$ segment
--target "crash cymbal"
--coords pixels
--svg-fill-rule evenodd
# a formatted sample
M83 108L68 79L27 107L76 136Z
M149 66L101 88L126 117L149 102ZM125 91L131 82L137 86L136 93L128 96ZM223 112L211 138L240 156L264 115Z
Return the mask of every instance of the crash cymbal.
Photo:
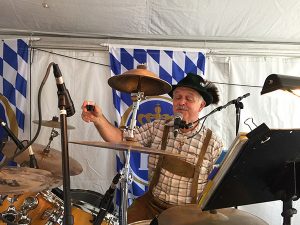
M135 69L130 70L120 75L114 76L108 79L108 83L111 87L119 91L128 93L132 93L143 92L145 96L149 96L160 95L165 94L171 91L172 87L169 83L159 78L153 73L146 69L146 65L140 65Z
M125 151L127 150L140 152L149 154L164 155L174 156L182 158L187 158L189 157L185 156L175 153L173 153L157 149L153 149L151 148L145 147L138 145L134 142L127 142L117 143L109 142L91 141L69 141L69 143L77 144L82 145L97 147L105 148L108 149Z
M26 192L38 192L47 189L51 189L62 185L62 179L54 176L51 172L39 169L35 169L26 167L4 167L0 169L0 194L4 195L13 194L22 194Z
M58 177L62 177L62 156L61 151L56 150L52 148L48 148L49 152L48 154L45 150L46 146L34 143L31 147L34 153L39 169L41 169L49 171ZM83 170L83 169L79 162L78 162L74 159L70 157L69 158L69 165L70 175L73 176L80 174ZM2 151L6 157L12 157L15 150L16 149L16 145L12 142L7 142L4 147ZM28 149L22 153L15 158L14 161L21 165L28 165L29 157Z
M44 126L53 128L57 128L59 129L61 128L60 123L58 117L55 116L51 119L53 120L45 121L47 120L42 120L41 125ZM67 129L75 129L75 127L70 125L67 125ZM33 123L38 124L39 124L39 121L38 120L34 120Z
M218 210L208 211L203 211L196 205L187 205L183 206L176 206L168 209L162 212L158 217L158 225L187 225L185 224L192 225L216 225L214 224L223 225L254 225L252 224L259 225L269 225L265 221L249 213L233 208L227 208Z

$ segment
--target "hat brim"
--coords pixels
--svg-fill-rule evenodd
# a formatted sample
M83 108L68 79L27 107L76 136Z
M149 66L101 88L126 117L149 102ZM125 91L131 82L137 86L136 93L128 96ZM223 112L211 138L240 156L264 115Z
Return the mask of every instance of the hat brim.
M208 93L204 87L200 86L196 86L188 84L181 84L177 85L172 85L172 89L168 94L173 100L173 93L176 88L181 87L185 87L190 88L196 91L201 95L204 100L206 104L205 107L209 105L213 102L213 97Z

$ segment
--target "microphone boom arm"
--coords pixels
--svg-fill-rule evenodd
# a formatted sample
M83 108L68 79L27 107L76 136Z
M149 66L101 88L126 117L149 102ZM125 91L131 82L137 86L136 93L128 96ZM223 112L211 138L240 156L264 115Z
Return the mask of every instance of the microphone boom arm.
M222 106L220 106L216 108L209 113L202 117L197 120L197 122L198 122L217 112L220 111L225 108L232 104L238 104L242 99L247 97L250 96L250 93L248 93L235 99L230 101L224 105Z

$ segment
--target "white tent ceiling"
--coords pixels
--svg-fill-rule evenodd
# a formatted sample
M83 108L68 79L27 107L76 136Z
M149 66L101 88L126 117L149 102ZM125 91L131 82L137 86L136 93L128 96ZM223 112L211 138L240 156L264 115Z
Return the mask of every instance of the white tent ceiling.
M161 40L193 42L208 41L232 41L274 43L287 43L295 45L300 44L300 2L296 0L242 0L227 0L223 1L213 0L126 0L119 1L113 0L0 0L0 35L56 36L81 37L110 40L123 39ZM44 7L47 3L48 8Z

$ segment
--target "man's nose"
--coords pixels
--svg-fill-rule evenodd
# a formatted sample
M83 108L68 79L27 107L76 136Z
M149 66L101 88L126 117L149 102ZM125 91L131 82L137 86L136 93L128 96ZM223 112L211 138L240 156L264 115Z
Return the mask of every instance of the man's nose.
M185 105L186 101L184 98L183 98L179 100L178 103L180 105Z

